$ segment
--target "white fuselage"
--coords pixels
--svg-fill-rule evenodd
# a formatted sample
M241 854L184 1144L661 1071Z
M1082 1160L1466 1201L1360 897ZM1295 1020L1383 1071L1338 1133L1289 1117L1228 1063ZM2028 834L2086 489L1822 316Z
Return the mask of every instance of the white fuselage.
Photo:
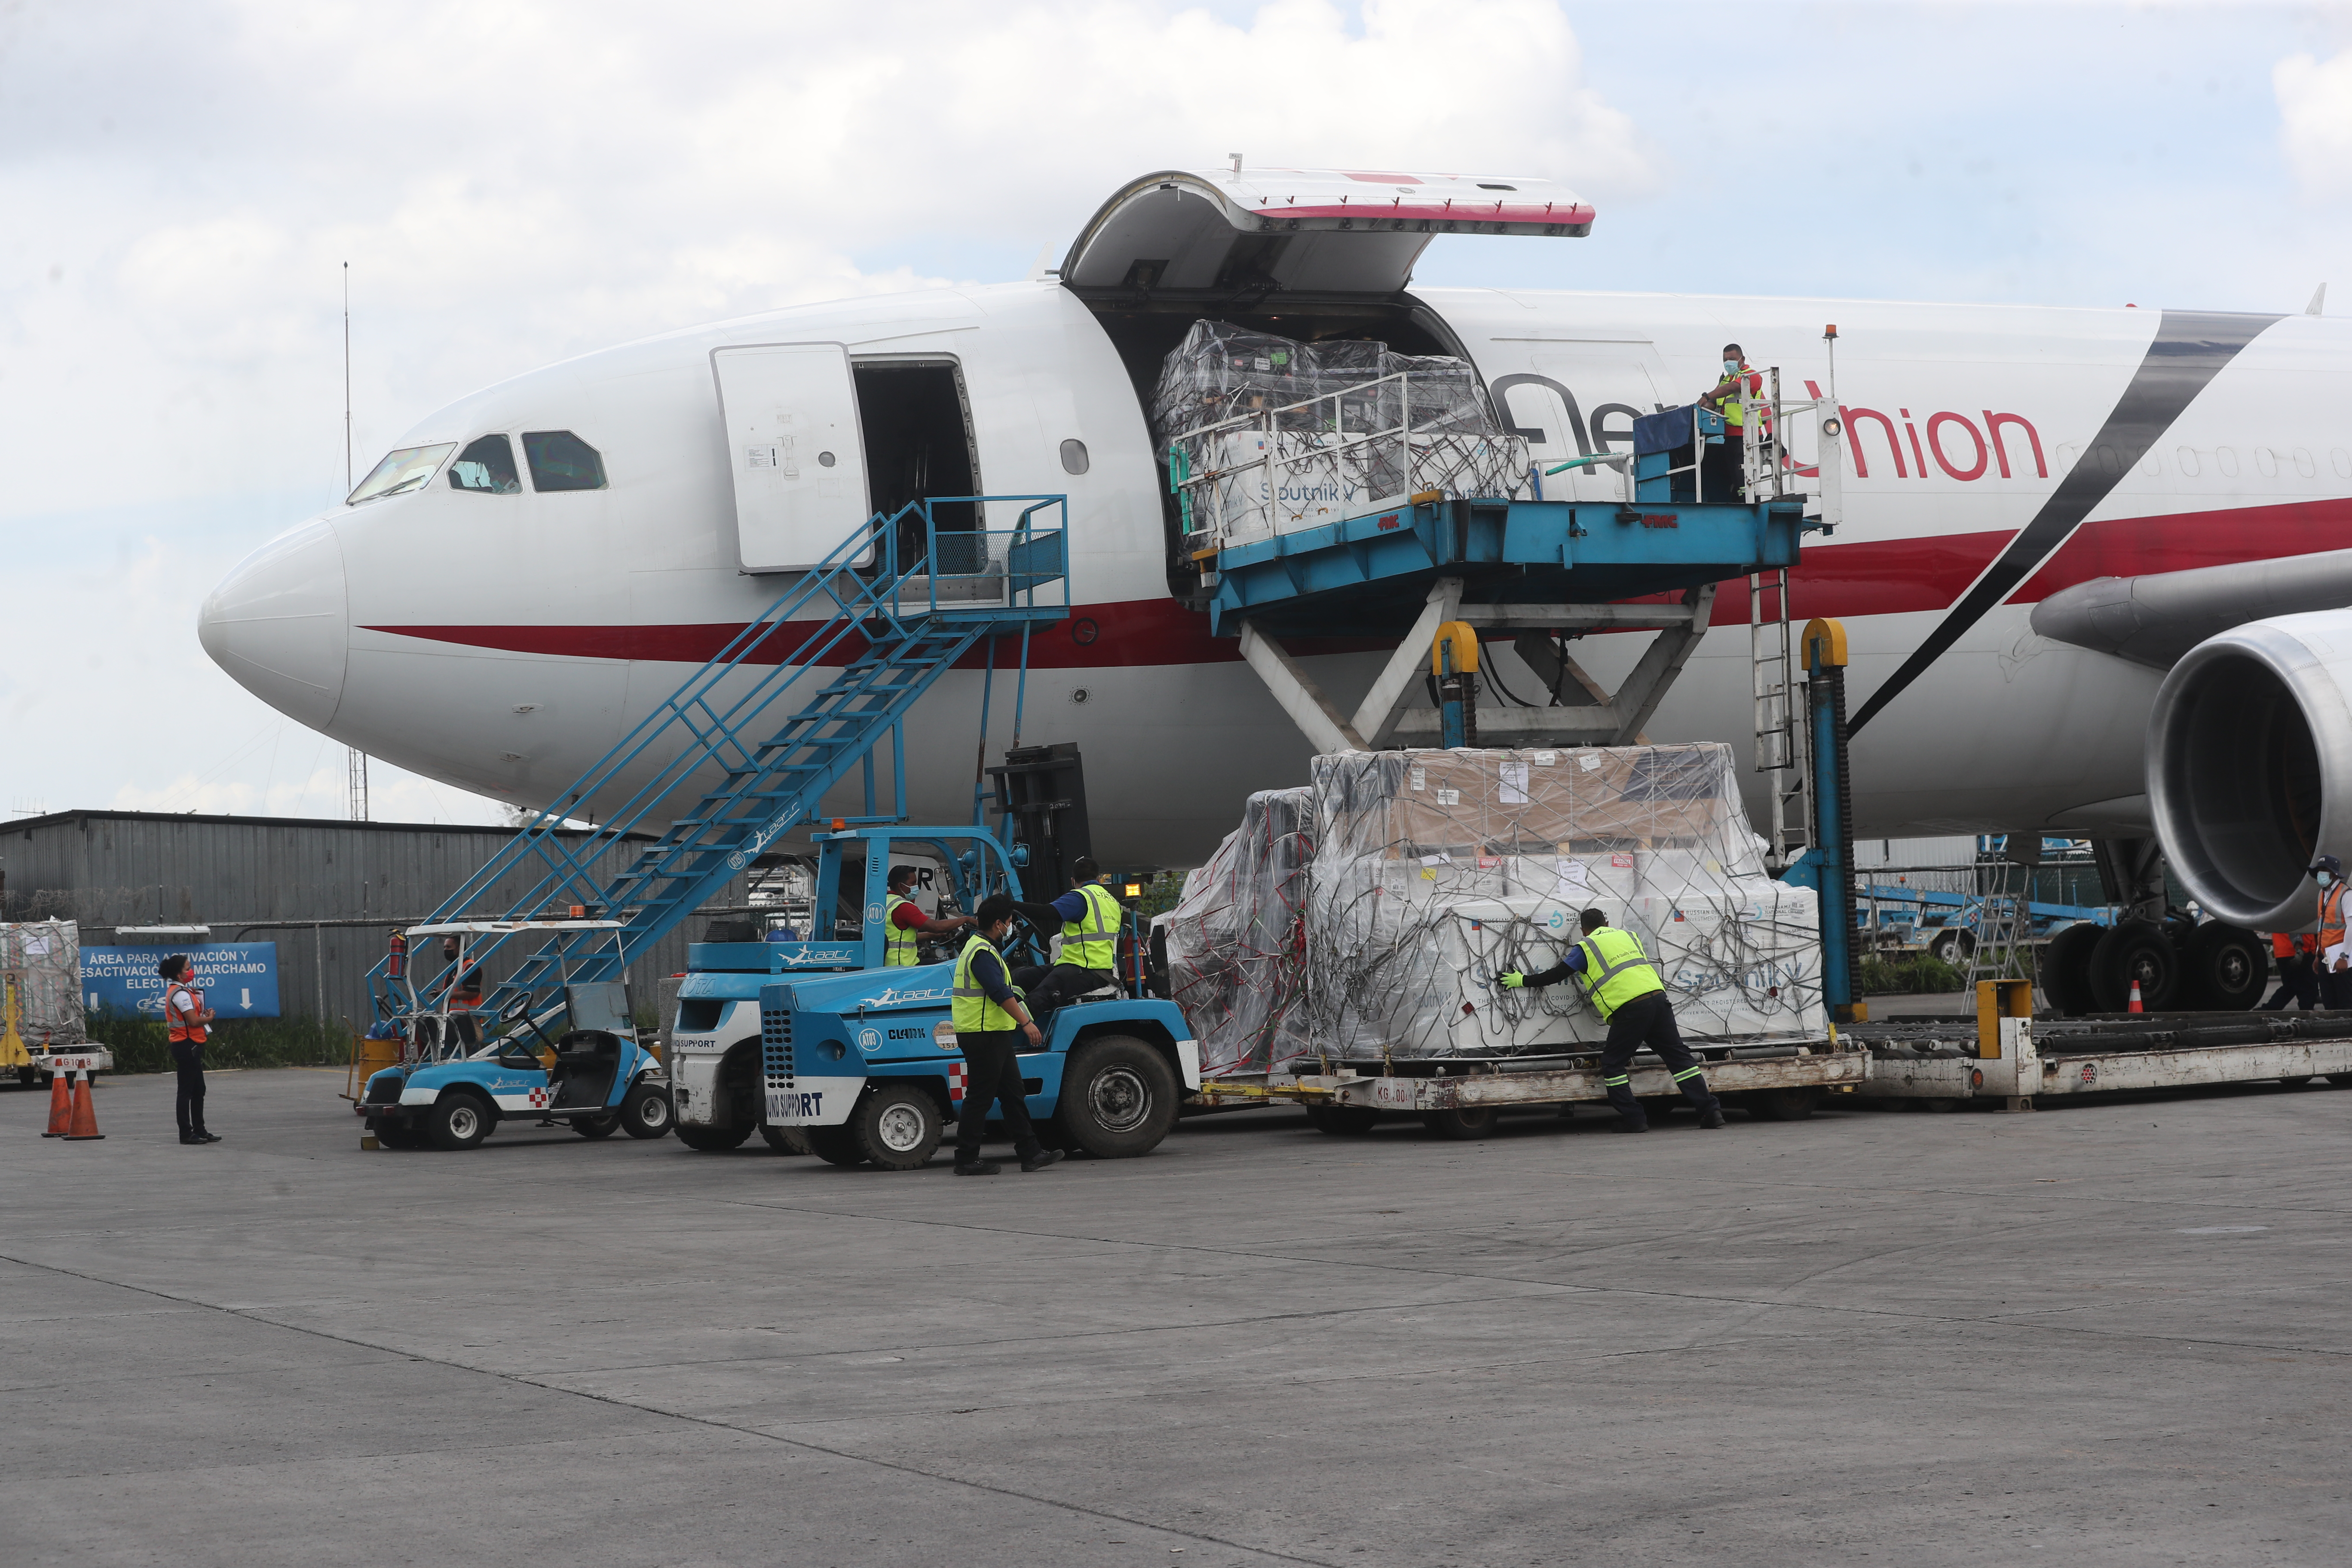
M243 684L302 722L415 773L521 805L546 805L734 631L780 596L790 580L739 571L730 448L713 384L712 351L733 344L840 342L854 361L952 361L968 399L980 493L1067 493L1073 620L1035 637L1020 739L1081 746L1097 854L1112 864L1196 864L1237 821L1246 792L1304 782L1308 746L1234 650L1169 595L1159 469L1133 382L1103 326L1070 290L1048 281L870 298L721 322L593 353L492 386L421 421L401 447L568 429L604 454L605 489L478 494L443 485L328 511L243 562L205 606L205 646ZM1794 614L1845 619L1857 709L1932 635L2077 464L2106 461L2096 437L2147 362L2164 312L1421 289L1542 460L1623 441L1631 413L1686 401L1714 384L1727 337L1798 397L1830 384L1822 326L1837 324L1836 392L1849 412L1844 524L1795 571ZM2144 831L2142 737L2156 672L2034 637L2026 616L2048 592L2084 579L2352 546L2352 461L2336 388L2352 367L2352 327L2295 315L2263 326L2020 587L1986 609L1858 733L1852 752L1856 830L1867 837L2038 826L2108 833ZM980 671L955 669L931 689L907 728L910 808L917 820L970 820L980 735ZM1745 594L1726 590L1710 636L1647 730L1653 740L1724 739L1746 750L1752 703ZM1381 654L1309 655L1307 665L1345 710L1370 681ZM1607 681L1638 653L1639 637L1593 637L1578 658ZM992 762L1012 739L1011 691L1000 678L984 748ZM1535 679L1507 655L1503 677L1527 697ZM1084 442L1084 472L1066 471L1066 441ZM1612 479L1568 480L1598 500Z

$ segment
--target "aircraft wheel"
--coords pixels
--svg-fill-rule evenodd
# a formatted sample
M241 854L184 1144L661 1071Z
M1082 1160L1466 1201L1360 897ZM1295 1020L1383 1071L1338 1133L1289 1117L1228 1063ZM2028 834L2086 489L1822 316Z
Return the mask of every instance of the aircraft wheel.
M625 1097L620 1111L620 1125L631 1137L645 1140L658 1139L671 1131L675 1121L671 1100L665 1087L657 1084L638 1083Z
M2040 981L2052 1009L2062 1016L2077 1016L2097 1010L2089 978L2090 956L2107 929L2085 920L2067 927L2048 942L2042 953Z
M2157 922L2128 919L2106 932L2093 951L2088 970L2092 991L2100 1012L2126 1012L2131 985L2137 981L2145 1011L2160 1012L2175 1008L2180 997L2181 959Z
M478 1096L461 1090L443 1095L427 1116L426 1133L433 1144L441 1150L454 1152L476 1148L487 1138L495 1123L495 1113Z
M2188 937L2183 964L2182 1004L2190 1008L2238 1011L2252 1007L2261 1000L2268 976L2269 956L2263 942L2252 931L2217 921L2199 925Z

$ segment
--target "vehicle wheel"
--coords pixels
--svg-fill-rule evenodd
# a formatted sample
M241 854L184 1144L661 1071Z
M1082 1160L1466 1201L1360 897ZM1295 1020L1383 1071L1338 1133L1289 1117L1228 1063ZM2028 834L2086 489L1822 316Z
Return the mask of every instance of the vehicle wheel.
M427 1115L426 1135L436 1148L453 1152L476 1148L487 1138L495 1123L495 1112L477 1096L462 1091L455 1091L443 1095Z
M782 1154L805 1157L814 1152L806 1136L800 1129L762 1126L759 1131L763 1141L772 1151Z
M424 1142L417 1129L406 1121L396 1121L374 1118L372 1128L383 1148L410 1152L421 1148Z
M638 1083L628 1091L620 1109L620 1125L633 1138L648 1140L660 1138L672 1130L674 1120L672 1103L666 1088L658 1084Z
M1816 1087L1750 1090L1745 1105L1753 1120L1770 1121L1791 1121L1808 1119L1816 1109L1820 1093Z
M1953 967L1965 969L1970 962L1976 944L1974 935L1963 930L1950 929L1937 933L1929 943L1930 953L1939 961Z
M2199 925L2187 939L2180 991L2182 1005L2191 1008L2240 1011L2253 1007L2262 998L2268 973L2268 954L2263 942L2252 931L2217 921Z
M2046 944L2042 952L2039 978L2052 1010L2064 1016L2079 1016L2097 1009L2088 978L2091 955L2107 929L2086 920L2063 929Z
M2088 973L2094 998L2099 1012L2122 1012L2127 1008L2130 987L2137 979L2145 1010L2157 1013L2173 1008L2179 1002L2181 968L2179 955L2155 921L2129 919L2104 934L2092 954Z
M725 1152L739 1147L749 1139L753 1130L749 1124L742 1124L722 1127L694 1125L679 1122L675 1127L676 1135L686 1146L699 1152Z
M1318 1105L1307 1106L1307 1113L1311 1125L1319 1132L1336 1136L1354 1137L1365 1135L1372 1131L1380 1120L1380 1113L1372 1109L1346 1105Z
M1159 1051L1133 1037L1104 1034L1074 1048L1065 1072L1055 1119L1061 1132L1076 1148L1103 1158L1131 1157L1147 1153L1162 1141L1177 1120L1179 1091L1174 1072Z
M603 1140L619 1129L622 1117L616 1112L608 1112L593 1117L573 1117L571 1121L572 1130L576 1133L591 1140Z
M865 1156L851 1138L846 1128L836 1126L801 1130L813 1153L828 1163L843 1167L852 1167L864 1163Z
M1440 1138L1451 1141L1471 1141L1484 1139L1494 1131L1499 1121L1499 1114L1496 1107L1459 1107L1428 1110L1422 1113L1422 1121L1430 1132Z
M943 1121L937 1102L927 1093L911 1084L886 1085L864 1099L851 1115L845 1131L864 1159L885 1170L911 1170L927 1163L938 1148L943 1134Z

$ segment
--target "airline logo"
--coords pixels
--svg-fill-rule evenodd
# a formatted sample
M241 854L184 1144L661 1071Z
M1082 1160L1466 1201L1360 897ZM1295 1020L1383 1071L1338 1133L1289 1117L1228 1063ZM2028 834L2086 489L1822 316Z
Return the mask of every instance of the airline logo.
M919 1003L944 1003L950 999L950 988L943 986L917 990L890 986L874 994L866 1005L870 1007L880 1007Z

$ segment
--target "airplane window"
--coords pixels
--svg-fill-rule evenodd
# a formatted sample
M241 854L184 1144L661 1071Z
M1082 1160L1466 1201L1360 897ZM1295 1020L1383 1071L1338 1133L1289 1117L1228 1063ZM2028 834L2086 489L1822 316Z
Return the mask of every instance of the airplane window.
M598 451L570 431L550 432L526 432L521 438L535 489L541 492L602 489L607 485L603 460Z
M2301 477L2307 479L2315 477L2316 471L2315 461L2309 449L2298 447L2292 453L2297 474Z
M2178 449L2177 457L2181 473L2187 477L2197 477L2200 471L2199 456L2194 449L2184 446Z
M2215 455L2217 467L2223 477L2235 478L2240 470L2238 458L2233 447L2221 447L2216 449Z
M511 494L520 492L520 485L508 438L502 434L481 437L467 446L450 466L449 481L453 488L480 493Z
M2263 478L2275 477L2278 467L2276 454L2268 447L2258 447L2255 453L2255 465Z
M347 498L348 506L414 490L426 484L444 458L456 449L456 442L396 450L387 455Z
M2340 478L2352 479L2352 453L2341 447L2331 449L2330 458L2332 466Z
M2120 455L2112 445L2102 443L2095 450L2101 469L2110 476L2119 476L2124 471Z
M1063 440L1059 448L1061 463L1066 472L1072 475L1084 475L1089 470L1090 463L1088 452L1083 441L1075 438Z

